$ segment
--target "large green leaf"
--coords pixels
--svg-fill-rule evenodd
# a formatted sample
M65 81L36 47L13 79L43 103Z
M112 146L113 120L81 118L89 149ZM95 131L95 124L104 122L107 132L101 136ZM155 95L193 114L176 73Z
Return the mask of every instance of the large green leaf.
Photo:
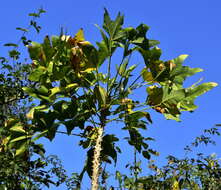
M48 95L49 94L44 94L44 92L46 92L43 88L39 88L40 90L39 92L38 89L31 88L27 87L24 87L22 88L24 92L25 92L31 96L38 99L43 100L50 102L51 100Z
M49 36L46 36L44 39L44 41L42 45L43 50L45 54L47 62L51 62L50 61L54 53L54 50L51 44L51 42Z
M144 24L140 24L136 29L136 35L134 35L132 40L130 40L130 43L134 44L140 47L144 50L149 50L149 41L146 37L146 33L149 29L149 27L148 26Z
M167 119L173 119L179 121L179 117L181 113L181 111L192 111L196 109L197 107L194 103L194 99L199 96L210 90L218 84L211 82L209 83L205 83L185 89L181 88L179 89L174 89L169 87L168 85L161 88L154 86L148 88L147 90L149 94L148 95L147 103L152 106L157 111L163 114L164 114Z
M23 135L25 136L20 136L9 141L12 143L16 142L30 139L32 136L33 135Z
M24 92L25 92L31 96L35 98L39 98L38 97L35 92L35 89L27 87L24 87L22 88Z
M31 59L34 60L39 60L39 56L40 56L43 50L42 46L40 46L42 45L36 42L32 42L31 46L28 47L29 54Z
M151 72L148 71L147 68L144 68L141 73L143 78L145 81L150 83L153 82L154 79Z
M21 133L23 134L26 134L26 131L24 129L22 125L17 124L9 129L11 130L9 131Z
M124 20L124 16L122 16L119 12L115 20L111 20L111 19L107 10L107 8L106 10L105 8L104 19L103 27L110 36L111 39L115 39L113 38L119 39L119 32L121 32L121 28L123 24ZM115 37L118 36L117 38Z
M183 89L175 90L171 90L167 87L169 86L164 86L163 89L163 93L162 102L164 103L166 102L172 104L176 104L181 101L185 98L185 90Z
M46 68L42 66L39 66L39 67L33 70L33 71L29 76L29 80L33 81L37 81L36 82L40 80L40 77L46 73Z
M138 50L141 54L144 60L147 67L148 69L151 65L152 62L154 64L154 62L159 60L162 53L161 49L160 49L156 47L153 48L149 50L147 50L140 48L136 48L136 50ZM154 68L155 65L153 65Z
M189 88L186 89L187 98L189 99L193 99L205 93L218 85L217 83L211 82L207 82L209 83L204 83L197 86L193 86Z
M114 161L116 164L117 158L117 151L115 146L115 142L119 140L116 136L115 138L115 135L106 135L103 137L102 144L102 157L105 158L106 156L110 156Z
M60 87L55 87L51 89L50 90L50 94L49 98L52 100L56 99L55 98L55 95L63 91L62 90Z
M107 93L105 89L103 87L96 85L94 89L95 94L100 105L100 107L104 106L106 103Z
M202 72L203 70L199 68L191 68L187 66L184 66L182 65L184 61L188 56L189 55L180 55L180 56L170 61L172 62L169 63L174 64L172 71L170 73L170 80L171 80L177 85L182 86L183 83L186 78L195 74L199 72Z
M22 154L26 151L28 151L28 147L26 142L25 142L21 145L19 145L21 146L16 149L16 156L18 156Z
M106 43L104 42L106 41L100 41L102 42L97 42L98 50L98 59L99 59L98 63L98 67L100 67L105 60L106 59L108 58L109 54L109 49Z

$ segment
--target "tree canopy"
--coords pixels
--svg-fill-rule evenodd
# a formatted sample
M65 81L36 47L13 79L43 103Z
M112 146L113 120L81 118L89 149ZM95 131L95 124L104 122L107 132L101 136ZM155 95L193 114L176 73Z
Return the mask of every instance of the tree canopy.
M105 8L103 26L96 25L103 39L94 45L85 39L83 29L79 30L74 36L68 35L62 31L58 36L47 36L40 42L35 42L26 38L25 34L29 30L22 28L16 28L24 32L21 39L29 54L31 64L20 64L20 53L17 48L19 45L11 43L5 45L14 47L9 52L9 57L13 60L13 64L5 58L1 58L2 67L0 85L1 92L0 96L1 136L0 161L5 166L0 169L0 184L3 189L29 189L33 187L41 189L41 185L49 186L53 184L58 186L65 181L68 189L82 189L81 185L84 175L91 177L91 190L116 188L114 184L107 184L108 173L105 164L116 164L118 155L123 151L118 142L125 139L134 150L134 162L126 166L131 172L131 176L125 175L119 171L115 173L116 179L119 183L118 189L171 189L175 190L184 189L220 189L220 161L214 156L204 156L198 153L197 158L187 158L179 159L173 156L168 156L168 164L162 168L155 165L153 159L153 155L158 156L158 152L150 147L149 142L154 140L151 136L147 137L142 133L152 122L152 110L162 114L165 118L180 121L180 116L184 111L193 112L197 107L194 102L197 97L217 86L215 82L202 83L201 80L187 87L183 86L186 79L203 70L199 68L192 68L183 64L188 55L183 55L167 60L161 60L162 50L158 47L159 41L151 39L147 36L149 28L146 24L141 24L134 28L124 26L124 16L120 13L113 20ZM43 145L38 143L38 139L46 138L52 142L58 133L79 136L79 145L88 153L81 173L72 175L72 178L68 178L59 160L53 156L46 157ZM142 155L147 161L152 174L144 177L137 155ZM122 139L116 134L106 130L107 126L114 127L113 122L121 123L118 132L126 131L128 135ZM195 140L185 151L189 151L200 143L214 143L210 137L203 135ZM29 14L33 17L29 26L39 32L41 28L35 20L45 11L41 9L36 13ZM135 54L142 56L142 66L132 62L131 57ZM220 135L217 128L212 128L203 132L210 135ZM143 101L135 96L139 92L145 93L147 98ZM61 126L65 127L67 131L59 131ZM117 54L117 62L112 59Z

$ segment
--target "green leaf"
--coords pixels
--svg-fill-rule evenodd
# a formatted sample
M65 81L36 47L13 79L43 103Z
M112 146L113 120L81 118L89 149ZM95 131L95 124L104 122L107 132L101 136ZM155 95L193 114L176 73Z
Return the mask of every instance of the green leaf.
M42 66L40 66L32 72L29 76L29 80L37 82L40 80L41 76L45 74L46 70L46 68Z
M209 83L204 83L199 85L195 87L194 86L186 89L186 91L187 95L186 95L188 99L193 99L205 93L218 85L217 83L211 82L207 82Z
M118 141L119 140L116 136L115 138L115 135L106 135L103 137L102 146L102 155L109 156L113 159L116 164L117 158L117 151L116 151L114 142Z
M9 128L10 128L18 124L19 123L19 119L11 118L9 118L5 124L6 127Z
M59 126L59 124L55 123L53 123L49 128L46 136L45 137L49 139L51 142L55 137L56 133Z
M80 121L72 120L67 120L69 121L65 121L63 124L65 125L67 132L68 135L70 135L73 129L77 126L77 122L78 122Z
M46 58L46 61L49 62L50 65L50 60L51 60L54 54L54 50L52 46L51 42L49 38L49 36L45 36L44 41L41 45L42 46L42 50L41 54L43 51Z
M156 40L150 40L149 38L149 45L150 49L152 47L154 47L160 44L160 42Z
M34 142L42 137L46 136L46 135L48 132L48 130L44 130L46 131L41 132L35 136L34 137L32 140L32 142Z
M19 30L24 32L28 32L30 30L23 28L17 27L16 30Z
M163 93L162 102L167 102L171 104L176 104L185 98L185 93L184 89L175 90L171 90L171 92L168 87L169 86L165 86L164 88L163 86Z
M108 57L109 55L109 50L107 44L106 45L105 41L100 41L102 42L97 42L97 45L99 49L98 50L98 60L99 58L98 64L98 66L99 68Z
M39 57L42 53L43 49L41 45L41 44L34 42L32 42L31 46L28 46L28 49L30 57L32 60L39 60Z
M48 111L49 109L45 104L44 105L40 105L32 108L26 115L27 118L29 119L33 119L34 118L34 114L35 110Z
M122 63L118 69L119 75L124 76L125 74L126 68L128 64L128 60L126 60L123 64Z
M12 143L24 140L30 139L32 136L33 135L24 135L26 136L21 136L13 139L9 141L11 142L9 143Z
M182 110L185 111L193 111L198 107L194 104L194 100L188 99L188 96L187 98L183 100L180 104L181 112Z
M149 50L149 48L153 46L153 40L151 45L150 47L149 41L146 36L146 34L149 29L149 27L148 26L144 24L140 24L136 29L136 34L134 31L134 33L131 39L130 38L130 43L134 44L143 49L144 50Z
M61 40L59 36L54 36L56 35L52 36L51 35L52 47L59 47L59 45L61 42Z
M148 149L148 152L156 156L159 156L159 152L156 151L152 149Z
M52 62L49 62L47 69L48 72L52 74L53 74L55 64L54 66L54 62L50 61Z
M27 87L23 87L22 90L31 96L35 98L39 98L38 97L36 94L34 89L32 88Z
M66 90L78 88L76 87L80 86L76 83L74 83L67 85L65 88Z
M17 47L18 47L18 45L13 43L7 43L5 44L4 45L4 46Z
M47 96L49 94L49 90L46 86L42 85L36 90L36 93Z
M145 64L147 67L148 69L150 66L151 62L153 62L159 60L162 53L161 49L160 49L156 47L153 48L149 50L146 50L141 48L137 48L134 50L138 50L141 54L145 62Z
M54 96L59 93L63 91L62 90L60 87L55 87L51 89L50 90L50 94L49 98L52 99L56 98Z
M24 153L27 149L27 144L25 141L20 147L16 149L16 156L18 156Z
M193 75L199 72L202 72L203 70L199 68L191 68L187 66L184 66L182 65L184 61L188 56L189 55L180 55L180 56L172 60L171 59L171 64L174 64L173 68L169 75L171 81L173 81L177 86L181 87L183 84L184 80L188 77Z
M21 133L26 134L26 132L23 128L23 126L18 124L18 125L13 126L15 127L10 128L10 131L17 132Z
M20 54L20 52L14 49L8 52L10 57L17 60L19 58Z
M126 70L125 75L125 77L129 77L131 72L137 67L137 64L135 64L131 66Z
M142 155L147 159L149 160L151 157L150 153L147 151L142 151Z
M30 13L29 16L38 17L39 17L39 14L35 13Z
M184 55L181 55L174 59L173 60L174 63L179 66L179 65L183 65L182 64L185 60L186 58L187 60L188 55L186 54L182 54Z
M103 27L110 36L111 39L119 39L119 33L120 31L121 33L121 28L123 24L124 20L124 16L122 16L119 12L115 20L111 20L111 19L107 10L108 9L105 9L104 18L104 22ZM116 37L117 35L118 37Z
M145 68L144 68L141 73L143 77L143 79L147 82L153 82L153 77L151 72L150 72Z
M97 97L98 102L99 102L101 107L105 105L106 104L107 92L106 91L103 87L96 85L94 91Z

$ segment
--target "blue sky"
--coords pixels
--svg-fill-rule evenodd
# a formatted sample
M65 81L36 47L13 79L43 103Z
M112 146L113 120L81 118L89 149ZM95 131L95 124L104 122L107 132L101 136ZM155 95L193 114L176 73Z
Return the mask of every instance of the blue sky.
M60 27L64 27L72 34L76 33L78 29L82 27L85 32L85 36L87 40L94 42L101 39L99 32L93 24L102 24L103 14L103 8L106 7L112 16L116 16L118 11L122 12L125 16L125 26L131 26L135 27L141 23L148 24L151 28L148 34L151 39L159 40L161 43L159 47L163 50L163 60L171 59L181 54L188 54L190 55L186 62L187 66L204 68L204 72L190 79L189 82L196 82L199 78L203 77L205 82L213 81L221 84L221 21L221 1L219 0L163 0L138 0L134 1L118 0L97 0L89 1L83 0L79 1L69 0L34 0L36 1L24 0L17 1L10 0L0 2L0 21L1 25L0 36L0 55L6 51L2 48L3 43L16 42L19 37L19 33L14 29L17 27L24 27L28 25L28 19L27 14L35 10L41 6L48 12L38 21L43 28L39 36L32 35L33 40L40 41L46 35L59 34ZM153 137L157 140L152 144L161 154L159 158L155 158L159 164L165 163L164 158L169 154L183 156L183 147L187 144L191 142L193 138L202 133L203 129L212 127L217 123L221 123L221 116L220 85L215 89L199 98L196 102L199 107L194 113L184 113L181 118L183 122L168 121L157 113L153 112L152 116L154 122L145 134ZM64 162L65 168L71 171L80 171L85 153L80 150L77 145L78 141L73 137L58 135L53 143L44 140L49 154L57 154ZM215 152L221 157L221 138L217 138L217 147L201 147L200 150L210 154ZM130 149L124 147L121 149L125 152L120 156L119 161L120 165L129 161L131 157L128 157ZM89 186L87 180L85 180L85 186Z

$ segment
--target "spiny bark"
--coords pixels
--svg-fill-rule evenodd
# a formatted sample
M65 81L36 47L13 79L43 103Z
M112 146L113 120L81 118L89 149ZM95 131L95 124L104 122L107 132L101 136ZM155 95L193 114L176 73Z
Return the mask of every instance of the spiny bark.
M103 129L102 125L99 129L98 127L98 136L96 140L96 143L94 151L93 166L92 179L92 183L91 190L98 190L99 184L99 179L100 163L101 165L100 160L100 156L102 148L101 146L103 135Z

